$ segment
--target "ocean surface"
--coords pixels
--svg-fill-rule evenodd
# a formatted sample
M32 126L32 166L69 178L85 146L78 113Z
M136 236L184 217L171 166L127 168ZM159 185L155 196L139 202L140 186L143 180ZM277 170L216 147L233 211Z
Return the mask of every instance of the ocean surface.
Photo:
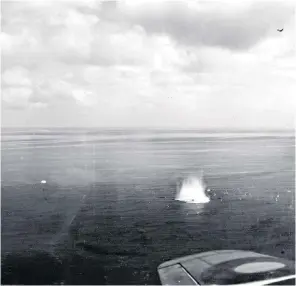
M59 273L64 284L159 284L156 271L157 266L166 260L203 251L218 249L236 249L251 250L295 260L295 134L279 132L211 132L188 130L118 130L82 129L2 129L1 148L1 241L2 259L2 279L13 279L16 284L30 278L17 278L30 273L48 273L44 283L50 284L52 272ZM196 203L189 203L174 199L189 176L197 182L203 180L203 184L191 183L190 189ZM49 253L59 262L58 266L42 261L41 253ZM21 258L26 266L23 272L15 266ZM6 267L13 265L14 275L8 273ZM209 199L198 201L206 193Z

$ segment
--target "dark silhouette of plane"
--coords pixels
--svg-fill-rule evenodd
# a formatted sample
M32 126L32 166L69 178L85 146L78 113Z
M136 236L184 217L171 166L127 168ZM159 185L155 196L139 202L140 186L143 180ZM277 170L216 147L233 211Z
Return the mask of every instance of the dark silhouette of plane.
M278 32L281 32L285 29L281 28L283 29L277 29Z

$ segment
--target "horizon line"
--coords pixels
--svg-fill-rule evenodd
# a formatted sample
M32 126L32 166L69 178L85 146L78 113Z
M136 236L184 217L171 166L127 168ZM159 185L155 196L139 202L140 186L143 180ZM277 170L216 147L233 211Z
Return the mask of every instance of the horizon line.
M129 126L105 126L107 127L99 126L1 126L1 130L4 129L90 129L113 130L137 130L141 129L146 130L179 130L210 131L226 131L230 132L232 131L255 132L260 132L264 131L275 132L295 132L296 128L243 128L211 127L203 128L199 127L195 127L165 126L157 126L159 127L151 126L141 126L137 127Z

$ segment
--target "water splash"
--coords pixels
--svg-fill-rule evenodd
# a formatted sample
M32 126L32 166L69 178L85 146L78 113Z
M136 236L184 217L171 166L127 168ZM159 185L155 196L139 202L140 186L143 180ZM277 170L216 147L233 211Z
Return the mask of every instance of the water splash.
M179 191L177 194L175 199L179 201L182 201L187 203L200 204L209 203L210 199L206 194L206 192L210 190L206 188L206 184L204 183L202 175L198 176L190 176L183 181Z

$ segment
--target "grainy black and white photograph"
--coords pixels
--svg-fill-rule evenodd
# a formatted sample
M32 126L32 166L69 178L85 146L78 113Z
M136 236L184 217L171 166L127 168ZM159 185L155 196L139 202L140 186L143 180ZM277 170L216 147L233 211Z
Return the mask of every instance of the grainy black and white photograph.
M109 0L2 0L1 5L1 285L295 285L295 121L296 99L296 2L287 0Z

